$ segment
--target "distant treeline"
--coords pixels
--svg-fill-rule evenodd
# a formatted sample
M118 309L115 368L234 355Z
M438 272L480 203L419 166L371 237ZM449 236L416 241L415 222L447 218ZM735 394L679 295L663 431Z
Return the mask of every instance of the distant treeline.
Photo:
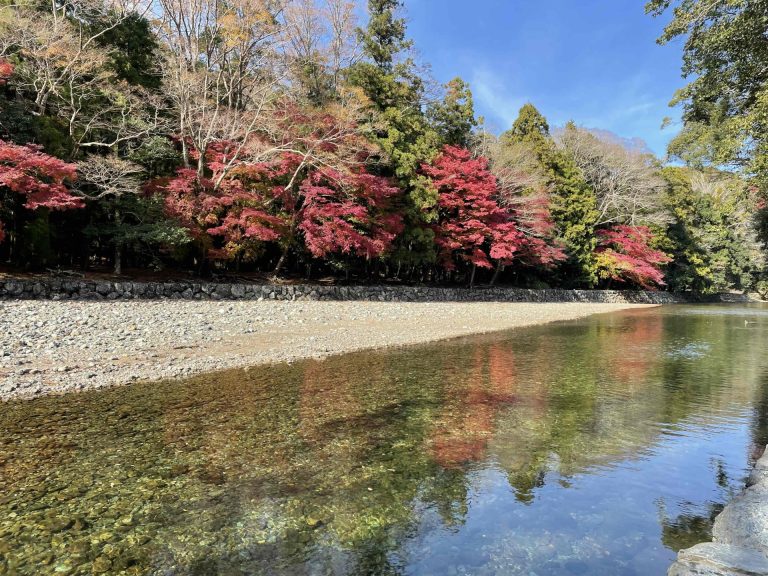
M762 201L760 182L747 170L724 170L678 153L689 165L667 166L648 151L614 136L569 124L554 131L533 105L527 103L510 129L497 136L488 132L475 116L470 87L458 77L440 88L414 59L399 0L368 0L368 24L359 28L353 3L343 0L0 0L0 260L18 271L51 268L184 270L201 275L254 272L310 277L329 274L369 281L393 280L452 284L503 283L534 287L662 287L703 292L753 288L761 283L765 257L758 233Z

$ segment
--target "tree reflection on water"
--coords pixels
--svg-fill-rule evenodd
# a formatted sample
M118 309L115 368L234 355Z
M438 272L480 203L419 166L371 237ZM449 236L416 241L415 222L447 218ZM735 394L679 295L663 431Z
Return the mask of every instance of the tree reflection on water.
M661 572L675 549L708 538L712 520L727 497L741 486L751 443L766 443L768 396L763 309L744 309L756 322L747 333L741 316L698 313L697 307L629 312L437 344L208 375L179 383L158 383L6 405L0 409L0 553L4 572L22 574L57 573L194 574L528 573L634 574ZM682 474L696 479L682 484Z

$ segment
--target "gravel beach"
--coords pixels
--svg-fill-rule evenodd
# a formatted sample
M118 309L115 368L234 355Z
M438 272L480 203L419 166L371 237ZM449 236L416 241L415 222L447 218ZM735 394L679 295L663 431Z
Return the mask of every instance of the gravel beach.
M631 304L553 303L431 303L230 301L126 301L102 302L0 301L0 400L34 397L125 384L135 381L181 378L208 371L324 356L363 349L404 345L582 317L597 313L650 306Z

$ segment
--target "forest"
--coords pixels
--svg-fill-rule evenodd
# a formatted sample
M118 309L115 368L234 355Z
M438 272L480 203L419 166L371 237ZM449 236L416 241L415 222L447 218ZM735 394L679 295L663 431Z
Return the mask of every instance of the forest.
M731 290L767 291L763 214L768 183L765 11L766 1L742 0L705 6L683 1L659 41L686 38L682 76L691 80L672 100L683 109L683 128L671 143L668 158L657 158L642 144L572 123L552 127L532 102L523 106L512 126L494 135L475 114L470 86L459 77L440 87L414 52L402 0L369 0L365 19L349 0L0 0L0 264L10 272L61 271L203 276L236 280L240 276L366 282L663 289L709 293ZM673 1L653 0L645 7L650 16L666 14Z

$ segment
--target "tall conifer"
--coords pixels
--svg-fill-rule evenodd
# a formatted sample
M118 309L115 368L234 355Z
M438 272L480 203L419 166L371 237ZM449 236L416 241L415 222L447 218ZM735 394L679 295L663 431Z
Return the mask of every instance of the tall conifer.
M528 103L523 106L511 129L502 135L502 141L528 143L548 172L550 181L550 211L559 238L567 249L568 259L561 267L561 272L569 284L593 286L597 280L595 269L594 251L597 245L595 230L598 215L596 209L596 197L594 191L584 179L580 171L572 159L563 151L554 146L546 119L532 104Z

